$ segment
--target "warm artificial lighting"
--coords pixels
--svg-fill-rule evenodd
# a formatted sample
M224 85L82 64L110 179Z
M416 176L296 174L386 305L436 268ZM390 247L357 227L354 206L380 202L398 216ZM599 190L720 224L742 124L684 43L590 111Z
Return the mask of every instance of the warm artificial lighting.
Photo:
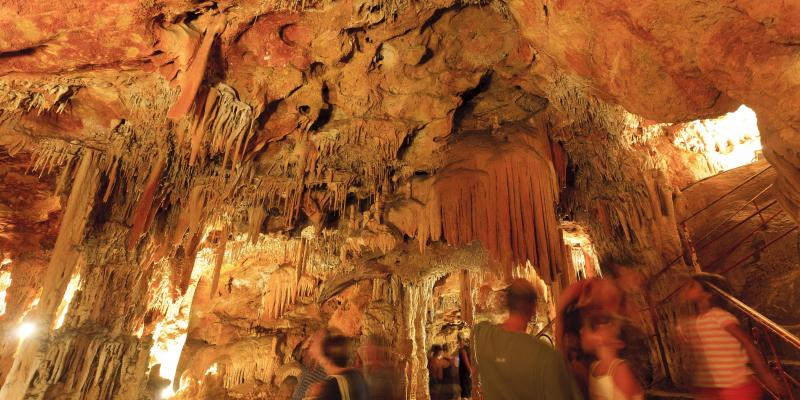
M80 274L74 274L71 278L66 289L65 294L57 310L58 318L55 325L55 330L62 326L71 302L74 296L75 291L79 289L80 285Z
M160 363L160 376L171 381L175 378L176 372L180 358L187 336L190 312L197 285L202 276L213 269L213 251L207 249L198 254L188 289L185 294L173 300L170 296L156 296L156 302L150 304L150 307L164 310L164 318L155 325L153 332L154 344L150 351L150 367ZM161 282L163 294L169 293L169 279L167 275Z
M0 267L4 267L12 263L12 260L9 258L3 258L2 262L0 262Z
M160 394L160 398L163 399L168 399L172 398L175 394L175 393L172 388L172 384L170 382L170 385L163 389Z
M728 170L751 163L756 160L762 148L760 136L755 112L746 106L742 105L735 111L715 119L699 120L684 125L675 132L674 144L679 147L704 154L719 172Z
M11 273L7 271L2 271L4 272L0 272L0 315L4 315L6 311L6 307L7 303L6 300L7 294L7 290L10 286L11 282Z
M573 268L575 269L576 279L585 279L603 275L600 269L599 262L591 238L586 230L581 226L577 224L565 221L562 225L562 230L563 240L568 249Z
M35 333L37 327L33 323L29 322L24 322L17 328L15 332L18 338L23 340L29 337Z
M209 367L205 373L205 375L216 375L218 372L218 365L216 362Z

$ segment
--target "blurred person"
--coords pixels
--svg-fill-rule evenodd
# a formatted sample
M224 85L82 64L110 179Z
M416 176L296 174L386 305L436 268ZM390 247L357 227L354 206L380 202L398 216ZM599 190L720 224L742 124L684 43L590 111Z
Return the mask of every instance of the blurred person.
M329 377L326 381L317 384L309 397L320 400L368 400L370 397L367 383L362 373L358 370L350 367L350 344L348 338L338 335L324 337L322 341L321 348L322 363Z
M362 360L362 370L365 376L371 398L375 400L388 400L399 399L401 395L397 383L402 379L399 375L399 369L395 367L391 354L391 350L388 344L388 340L384 338L376 336L368 336L359 350L360 359Z
M588 381L589 400L643 400L643 390L630 365L618 354L625 346L625 342L619 338L622 325L620 317L600 312L588 316L580 331L582 347L595 356L595 360L589 368Z
M473 331L472 342L475 354L476 368L484 396L486 400L545 399L549 400L570 399L582 399L581 395L574 383L562 356L554 349L535 337L526 334L528 324L535 314L538 297L536 290L531 283L523 279L514 279L506 290L506 303L509 313L507 320L499 326L484 321L476 325Z
M311 354L310 346L311 338L298 344L295 348L292 353L293 358L300 364L301 374L290 398L292 400L300 400L304 399L309 388L313 385L327 379L328 375Z
M450 358L446 356L444 345L437 344L432 346L431 351L431 356L429 360L430 386L431 400L441 400L450 398L449 394L450 390L447 386L452 381L448 376L453 362Z
M454 400L459 399L460 387L458 380L458 364L459 360L457 351L451 353L448 344L442 344L442 352L449 365L445 366L443 370L443 378L439 394L439 399L444 400Z
M736 317L724 309L725 303L713 289L712 285L730 293L730 288L725 278L719 275L704 273L692 275L691 283L682 291L682 297L691 307L693 316L679 327L679 332L690 348L696 397L700 399L761 399L763 395L762 388L753 375L757 375L763 384L772 392L779 395L785 395L786 390L772 374L758 349L740 326ZM753 369L749 368L748 363L752 364Z
M591 364L594 359L594 355L582 346L580 331L588 317L593 313L602 312L620 314L624 308L624 293L609 279L593 278L574 283L563 291L558 303L554 333L557 348L564 356L570 371L584 397L588 397L589 375Z
M458 367L460 391L460 397L463 399L470 399L472 391L472 379L471 352L469 345L464 338L460 336L458 337L459 347L459 363Z

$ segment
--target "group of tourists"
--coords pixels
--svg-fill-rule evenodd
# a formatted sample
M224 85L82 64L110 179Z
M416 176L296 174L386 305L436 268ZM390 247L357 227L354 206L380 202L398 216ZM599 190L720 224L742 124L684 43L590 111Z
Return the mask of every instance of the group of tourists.
M469 345L459 335L458 348L451 352L447 346L437 345L430 350L428 362L431 400L472 398L472 377L479 379L481 395L487 400L541 399L546 400L575 399L608 400L643 399L644 392L637 364L623 358L621 353L627 344L621 333L630 313L625 293L614 280L594 278L580 281L564 290L558 304L554 333L556 347L528 333L529 324L536 313L538 298L537 290L528 280L514 279L506 290L507 319L501 324L482 322L473 327ZM760 399L763 395L763 387L778 396L788 392L773 375L756 347L740 326L736 317L726 309L713 288L726 288L725 278L710 274L696 274L682 291L682 298L693 310L693 314L677 327L678 336L685 345L692 369L695 399ZM306 349L295 356L303 363L303 371L292 399L351 400L399 398L390 394L391 388L382 394L370 393L370 385L359 369L350 367L348 339L341 336L328 336L321 341L320 363L316 363Z
M471 352L469 346L463 338L458 336L458 347L455 352L451 354L447 345L433 345L430 352L428 362L430 393L431 400L441 400L470 399L472 391L472 381Z
M627 345L620 334L629 314L625 293L611 279L591 279L578 282L564 291L558 305L555 334L556 348L525 332L536 310L537 292L529 282L521 279L513 281L507 290L508 319L502 324L479 323L473 330L472 342L475 353L474 367L478 374L484 399L491 400L532 399L571 399L612 400L643 399L644 391L635 367L619 355ZM739 325L737 318L725 308L712 287L727 287L723 277L711 274L695 274L682 292L682 297L692 309L692 315L677 327L691 363L695 399L761 399L763 395L762 385L775 395L785 395L787 391L772 374L756 347Z

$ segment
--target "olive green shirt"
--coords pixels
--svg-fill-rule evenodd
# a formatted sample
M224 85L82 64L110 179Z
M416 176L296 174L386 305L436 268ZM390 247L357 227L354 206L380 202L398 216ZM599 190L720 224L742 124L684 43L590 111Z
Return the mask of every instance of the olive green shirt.
M519 399L542 400L578 400L582 397L570 374L560 353L540 340L527 334L507 331L504 327L483 322L474 327L472 338L478 374L485 400L515 400Z

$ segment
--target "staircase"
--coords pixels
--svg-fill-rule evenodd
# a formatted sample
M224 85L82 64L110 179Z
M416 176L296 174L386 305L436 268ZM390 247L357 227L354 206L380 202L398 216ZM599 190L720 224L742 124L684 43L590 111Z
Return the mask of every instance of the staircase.
M725 172L685 188L682 196L687 199L684 213L685 217L681 222L683 253L650 276L648 284L646 308L655 333L654 339L665 376L676 387L683 387L687 382L677 365L681 364L681 352L674 344L673 328L679 316L678 293L688 282L689 273L704 271L723 275L734 281L746 282L741 299L715 287L718 294L736 309L768 363L790 391L790 399L794 400L800 392L800 363L786 358L800 359L800 337L755 309L759 308L767 314L800 318L795 300L800 301L800 297L774 290L776 279L793 280L800 283L800 235L797 224L781 209L771 192L775 170L764 161ZM681 392L652 390L647 392L650 398L684 398L692 396ZM654 298L654 294L662 294L661 298ZM796 236L797 248L792 247ZM799 284L792 292L800 291ZM771 392L773 398L779 397Z

